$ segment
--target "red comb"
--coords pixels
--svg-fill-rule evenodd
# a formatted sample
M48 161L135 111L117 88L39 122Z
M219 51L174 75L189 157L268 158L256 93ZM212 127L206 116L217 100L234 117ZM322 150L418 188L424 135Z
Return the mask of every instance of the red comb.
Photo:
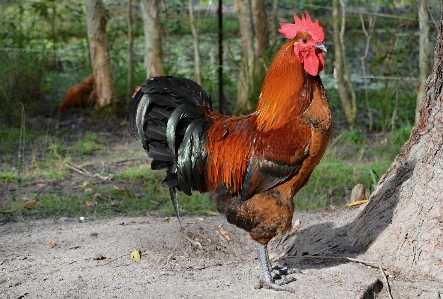
M289 23L280 23L281 29L280 27L279 31L285 38L290 39L294 38L299 31L305 31L311 35L313 39L317 42L324 42L324 33L322 28L319 24L318 20L313 22L308 12L306 11L304 16L303 13L301 19L293 12L295 24Z

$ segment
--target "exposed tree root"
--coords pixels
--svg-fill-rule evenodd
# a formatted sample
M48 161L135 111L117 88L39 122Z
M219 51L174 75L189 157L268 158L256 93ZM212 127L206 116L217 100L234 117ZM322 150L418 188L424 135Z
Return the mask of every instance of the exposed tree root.
M344 260L352 262L359 263L378 268L386 284L386 287L388 295L390 299L394 299L393 298L391 294L390 286L386 275L383 270L379 262L367 261L348 257L330 256L316 256L304 255L302 256L291 256L281 257L284 258L290 258L311 259L335 259Z

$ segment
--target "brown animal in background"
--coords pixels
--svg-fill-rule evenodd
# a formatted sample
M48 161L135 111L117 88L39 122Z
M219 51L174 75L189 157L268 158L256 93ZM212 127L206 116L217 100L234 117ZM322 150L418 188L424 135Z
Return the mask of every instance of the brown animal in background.
M291 288L281 286L293 280L290 276L278 282L271 275L267 249L268 242L274 237L290 230L294 211L293 196L306 184L325 151L331 135L332 123L330 108L322 82L318 74L324 68L324 33L318 22L313 22L307 13L301 19L294 14L295 24L281 24L280 33L289 40L278 52L269 68L264 80L258 105L254 113L244 116L232 116L222 115L212 110L210 98L198 84L190 80L176 77L155 77L146 81L134 98L130 110L130 120L134 134L152 159L151 169L166 169L166 177L163 181L163 186L168 187L178 217L178 209L176 189L190 195L192 190L208 192L218 211L224 214L229 222L247 231L256 243L261 269L261 277L257 286L293 292Z
M81 82L70 87L67 92L66 96L62 103L57 107L57 111L61 114L65 112L67 108L75 107L79 107L84 108L87 106L91 106L93 101L94 93L94 77L91 73L85 80Z

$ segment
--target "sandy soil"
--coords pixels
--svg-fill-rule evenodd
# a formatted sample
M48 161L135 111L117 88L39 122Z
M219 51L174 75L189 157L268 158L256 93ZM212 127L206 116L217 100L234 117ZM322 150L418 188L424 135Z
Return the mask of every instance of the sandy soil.
M0 226L0 298L209 298L388 298L382 277L376 268L371 268L361 264L327 260L277 259L283 254L290 255L293 245L288 249L288 242L295 234L284 241L274 240L268 245L273 263L283 265L284 261L291 260L290 266L300 269L302 273L292 274L297 280L288 285L295 290L295 294L263 289L253 289L259 274L257 258L253 242L245 232L227 223L224 218L219 216L181 218L185 228L182 233L175 218L156 218L148 217L123 217L79 220L70 218L36 220L17 223L5 223ZM437 284L431 281L423 282L402 281L391 278L389 282L395 298L442 298ZM295 218L301 222L298 232L306 232L309 228L326 221L337 226L343 225L358 212L354 210L332 212L298 213ZM140 263L130 257L130 253L136 249L142 254ZM306 253L310 254L310 249L305 247ZM188 236L194 243L190 242L184 235Z

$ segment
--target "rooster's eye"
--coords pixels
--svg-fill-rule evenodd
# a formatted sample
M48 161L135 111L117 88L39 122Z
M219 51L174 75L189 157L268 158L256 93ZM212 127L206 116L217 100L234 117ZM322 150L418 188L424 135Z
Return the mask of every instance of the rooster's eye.
M302 41L305 45L307 43L307 39L305 38L303 38Z

